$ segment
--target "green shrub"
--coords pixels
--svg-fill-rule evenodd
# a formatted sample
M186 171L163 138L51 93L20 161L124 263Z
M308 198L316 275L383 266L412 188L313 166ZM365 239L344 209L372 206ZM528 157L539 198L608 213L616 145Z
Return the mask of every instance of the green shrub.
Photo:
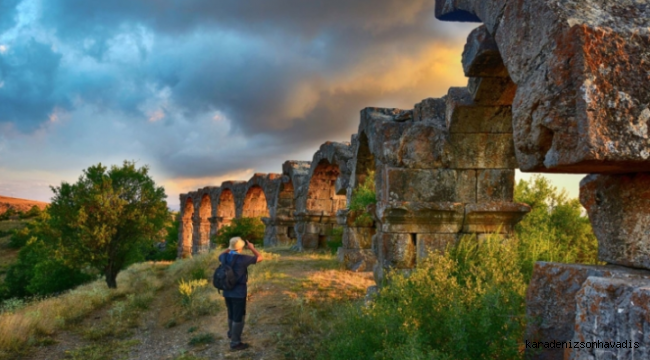
M10 207L4 213L0 214L0 220L7 220L15 216L16 216L20 217L22 214L23 213Z
M152 256L148 257L148 260L161 261L173 261L177 259L178 245L179 230L180 222L180 218L178 213L171 214L171 219L165 227L165 249L162 251L155 250Z
M376 204L377 200L376 201L375 179L374 172L370 172L366 177L365 182L359 185L353 192L350 201L349 210L352 211L362 212L355 220L355 225L362 226L370 226L373 222L373 218L371 214L367 213L367 208L369 205Z
M335 254L342 245L343 228L339 227L334 227L327 232L327 246L330 250L332 254Z
M238 236L256 245L262 245L265 231L265 226L260 218L241 218L239 219L232 219L231 223L222 227L213 238L212 241L218 245L228 247L230 239Z
M195 346L208 344L213 343L217 340L214 334L210 333L201 333L191 338L189 342L187 343L191 346Z
M433 254L427 262L406 276L396 272L391 275L389 282L368 307L350 306L340 313L336 329L325 342L320 358L405 359L513 359L519 357L519 343L523 335L526 286L518 265L517 256L518 243L514 240L504 243L497 235L479 243L474 236L462 238L457 247L450 250L445 256Z
M37 205L33 205L28 211L24 213L20 213L19 215L21 219L29 219L39 217L42 211Z
M5 298L15 297L20 298L38 295L47 295L67 290L96 278L96 276L64 263L54 255L57 250L48 239L47 225L48 217L47 212L42 212L37 219L33 220L23 228L15 231L10 240L9 245L14 248L20 248L17 261L8 268L1 296Z
M11 231L11 237L8 243L8 247L14 249L19 249L25 246L32 237L32 232L29 225L21 229Z
M216 313L220 308L220 303L215 299L219 297L215 295L216 291L212 288L210 288L208 281L204 279L199 280L180 281L178 287L180 303L184 311L185 316L189 318L193 318L197 316L211 315Z

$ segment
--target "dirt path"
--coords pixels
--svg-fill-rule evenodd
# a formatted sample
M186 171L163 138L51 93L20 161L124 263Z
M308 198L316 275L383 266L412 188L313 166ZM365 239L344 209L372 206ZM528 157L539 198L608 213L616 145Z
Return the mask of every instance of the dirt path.
M367 287L374 284L370 273L358 274L340 270L336 261L332 256L320 255L298 254L287 251L278 251L275 259L251 267L246 325L242 339L251 345L250 349L237 352L230 351L227 336L227 318L224 304L219 297L216 305L219 309L216 315L199 317L181 321L176 326L169 326L178 320L177 289L169 286L160 290L147 311L141 313L139 325L125 341L132 341L128 353L113 359L159 360L238 359L279 359L291 358L282 347L284 341L295 329L295 324L291 321L304 304L325 301L344 301L361 297ZM91 344L73 331L57 335L57 344L44 347L29 359L47 360L68 359L67 351ZM213 342L195 346L189 345L190 340L202 334L211 334ZM84 321L86 328L94 321L100 321L106 310L99 310ZM100 355L95 359L104 359Z

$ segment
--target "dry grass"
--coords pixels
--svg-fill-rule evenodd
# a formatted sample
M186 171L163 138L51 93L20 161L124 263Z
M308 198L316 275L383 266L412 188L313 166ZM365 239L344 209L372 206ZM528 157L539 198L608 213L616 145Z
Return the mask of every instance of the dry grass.
M89 284L81 286L62 295L34 302L15 312L0 314L0 357L25 350L25 346L37 344L43 339L52 336L59 330L64 329L80 321L90 313L108 304L115 299L126 298L130 294L145 294L147 289L156 289L162 287L162 282L156 275L156 270L167 266L160 263L143 263L137 264L122 272L118 277L118 289L110 290L102 279Z
M0 359L13 359L23 355L31 356L34 346L56 341L62 334L73 333L78 340L74 347L67 349L66 358L81 359L113 358L109 354L119 357L141 346L133 338L138 338L144 345L146 338L135 336L142 333L143 324L147 323L147 333L154 330L161 338L169 339L169 334L178 333L183 340L175 345L178 350L172 354L178 359L193 359L212 358L219 353L226 327L223 298L210 283L212 273L217 266L220 250L179 261L137 264L119 274L117 290L109 290L103 281L97 281L77 288L60 296L32 303L11 313L0 314ZM374 284L370 276L341 271L340 266L334 256L328 253L294 253L284 247L263 252L264 261L249 268L249 313L246 337L259 346L256 354L266 359L297 358L314 341L313 334L322 333L322 322L335 307L345 302L363 297L366 287ZM195 340L191 352L184 352L191 337L196 337L204 333L215 334L215 343ZM189 335L186 328L200 329L201 333ZM236 355L235 359L250 358L251 353ZM158 313L163 305L165 315Z

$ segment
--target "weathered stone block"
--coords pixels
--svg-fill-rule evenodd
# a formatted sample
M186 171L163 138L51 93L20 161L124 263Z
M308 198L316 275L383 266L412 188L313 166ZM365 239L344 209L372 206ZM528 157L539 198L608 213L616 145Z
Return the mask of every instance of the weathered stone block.
M493 202L489 203L483 203L467 204L465 207L465 219L462 232L466 233L510 233L516 223L520 221L530 210L529 206L524 204L508 202Z
M566 349L565 358L572 359L650 359L650 277L642 279L628 279L589 277L585 282L576 296L576 307L575 328L573 338L573 342L595 342L597 347Z
M477 202L477 170L457 170L456 191L456 200L454 201L465 203L472 203Z
M379 249L379 256L382 260L384 267L399 269L411 269L415 267L417 255L416 254L416 238L415 234L394 233L378 233Z
M514 153L514 147L512 138L512 134L502 133L494 133L490 134L482 133L452 133L450 136L450 159L451 157L450 167L456 169L516 169L518 165Z
M393 202L476 202L476 172L472 170L434 169L411 169L383 167L379 176L382 180L378 183L378 199Z
M338 261L343 264L344 264L347 269L356 272L367 272L372 271L377 261L375 255L372 251L367 249L349 249L339 248L337 252Z
M491 106L479 105L474 102L470 93L467 88L450 88L447 98L446 116L447 126L449 133L512 133L512 112L510 106ZM511 155L514 155L514 147Z
M390 233L458 233L461 229L463 225L465 211L463 203L389 203L391 204L379 203L377 209L377 215L381 220L381 228L383 232Z
M467 88L473 100L477 105L486 106L499 106L508 107L508 111L510 112L510 119L512 116L512 112L510 107L512 104L518 87L512 81L509 77L503 78L495 77L480 77L478 78L471 78L469 79Z
M515 179L515 171L508 169L489 169L485 170L477 170L477 201L478 203L499 201L497 202L513 202Z
M448 246L452 246L458 241L458 234L417 234L417 263L420 264L428 258L433 251L441 254L444 253Z
M556 341L561 342L574 340L574 329L578 329L586 320L581 316L576 316L576 296L589 277L604 278L615 278L629 281L635 279L650 279L650 272L614 266L598 266L537 262L535 266L532 278L529 285L526 297L528 322L525 339L531 341ZM565 359L563 351L555 349L547 349L538 353L530 352L530 359L545 360Z
M469 35L462 56L462 63L464 72L467 77L509 77L508 71L505 66L497 45L485 26L480 26L472 31Z
M342 240L343 242L343 248L348 249L370 249L372 246L372 237L376 232L375 228L363 227L345 227Z
M457 175L456 171L447 169L417 169L385 168L383 175L385 179L383 183L384 189L383 193L388 194L391 201L422 202L439 202L454 201L456 197L456 179Z
M447 133L444 123L442 125L429 122L418 122L409 127L400 138L399 158L404 167L415 169L427 169L447 167L449 163L446 148L448 146Z
M428 98L417 104L414 107L413 113L414 121L429 121L444 127L446 122L445 121L446 100L443 96L443 98Z
M599 259L609 263L639 268L650 269L650 237L648 233L650 229L650 174L634 174L630 175L591 175L584 178L580 184L580 201L586 209L599 244Z

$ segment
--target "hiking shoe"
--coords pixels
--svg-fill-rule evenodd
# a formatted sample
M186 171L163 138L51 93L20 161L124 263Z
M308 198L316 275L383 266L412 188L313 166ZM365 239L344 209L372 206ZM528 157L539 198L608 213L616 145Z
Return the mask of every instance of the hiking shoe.
M231 351L235 351L244 350L250 347L248 344L242 342L235 346L232 346L230 347Z

